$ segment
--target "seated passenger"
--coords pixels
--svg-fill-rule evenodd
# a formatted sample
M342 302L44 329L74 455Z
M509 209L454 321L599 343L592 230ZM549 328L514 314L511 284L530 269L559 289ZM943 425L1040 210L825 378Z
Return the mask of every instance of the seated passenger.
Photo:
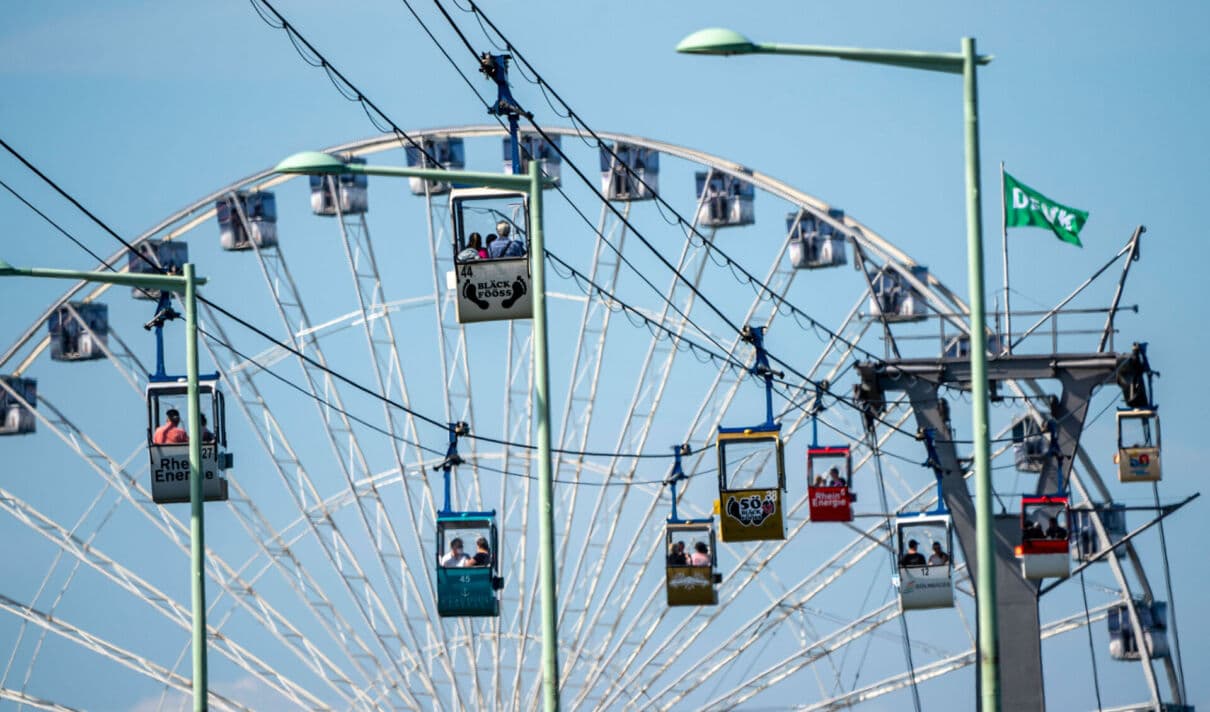
M1046 537L1039 523L1035 522L1027 522L1023 531L1023 539L1026 540L1042 539Z
M185 430L180 427L180 417L179 413L176 409L171 408L166 411L167 421L156 429L153 435L153 444L159 445L184 444L188 442L188 436Z
M812 485L814 487L823 487L828 485L823 475L817 475Z
M205 414L199 414L202 433L202 444L215 443L215 434L207 428L207 420Z
M524 256L526 252L524 243L511 237L512 225L506 221L501 220L497 223L496 227L498 235L497 240L489 242L488 252L489 258L514 257Z
M710 566L711 562L707 545L702 540L694 543L694 551L690 558L690 566L703 567Z
M443 567L457 567L465 565L469 558L463 551L463 543L461 538L455 537L450 542L450 550L441 559L439 564Z
M486 537L479 536L476 542L476 552L466 565L480 567L485 567L491 565L491 552Z
M685 552L685 543L679 540L672 545L667 561L669 566L688 566L688 558Z
M908 541L908 550L900 557L900 567L921 567L927 565L926 559L918 550L918 543L914 538Z
M940 566L949 564L950 560L949 555L944 552L939 542L934 542L932 546L932 552L927 561L929 566Z
M456 257L456 261L461 262L471 261L479 259L484 251L481 244L481 235L476 232L472 232L468 239L466 247L457 253Z
M1045 532L1045 536L1047 539L1058 540L1063 540L1067 539L1068 534L1066 529L1059 525L1056 517L1050 517L1048 526Z
M846 486L845 481L841 478L837 467L831 467L828 472L828 486L833 487L842 487Z

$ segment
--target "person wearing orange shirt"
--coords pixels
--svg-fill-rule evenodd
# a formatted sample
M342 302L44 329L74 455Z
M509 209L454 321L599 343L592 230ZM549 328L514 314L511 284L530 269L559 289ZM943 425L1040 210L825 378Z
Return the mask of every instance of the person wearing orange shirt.
M183 444L188 442L188 436L185 430L180 427L180 417L179 412L175 409L168 409L166 413L167 421L156 429L153 436L153 444L160 445Z

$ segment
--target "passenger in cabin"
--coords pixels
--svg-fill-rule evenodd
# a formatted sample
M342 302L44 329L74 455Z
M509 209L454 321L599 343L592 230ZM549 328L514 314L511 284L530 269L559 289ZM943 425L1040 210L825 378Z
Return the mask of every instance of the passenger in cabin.
M466 565L478 567L485 567L490 565L491 561L491 551L486 537L479 536L476 542L476 552Z
M827 486L827 482L823 475L817 475L812 485L814 487L822 487Z
M1066 540L1068 535L1067 530L1063 527L1059 525L1056 517L1050 517L1048 526L1045 532L1046 539L1061 540Z
M685 542L679 541L674 543L668 556L668 566L687 566L689 562L688 558L685 552Z
M153 435L153 444L160 445L183 444L188 442L188 436L185 430L180 427L180 416L178 410L171 408L166 411L166 422L157 428Z
M484 243L485 258L492 258L493 244L499 240L494 233L488 235Z
M948 554L943 551L940 542L934 542L932 546L932 552L927 562L929 566L940 566L949 564L950 558Z
M463 543L461 538L455 537L450 542L450 551L445 554L440 561L441 567L455 567L464 566L469 559L463 550Z
M708 546L702 540L694 543L694 551L690 558L690 566L703 567L711 565Z
M472 232L469 237L466 247L456 255L456 260L459 262L473 261L481 258L485 253L481 243L481 235L477 232Z
M202 443L206 444L215 443L215 434L207 428L207 420L204 414L200 414L200 422L202 433Z
M508 221L502 220L496 224L498 238L488 250L489 257L493 258L508 257L520 257L526 254L525 246L523 242L512 237L512 226Z
M841 478L837 467L831 467L828 472L828 487L842 487L846 486L845 481Z
M1045 533L1040 524L1034 521L1028 521L1023 530L1023 539L1028 540L1042 539L1045 538Z
M918 543L914 538L908 541L908 550L901 557L900 562L900 566L905 567L921 567L927 565L926 559L918 550Z

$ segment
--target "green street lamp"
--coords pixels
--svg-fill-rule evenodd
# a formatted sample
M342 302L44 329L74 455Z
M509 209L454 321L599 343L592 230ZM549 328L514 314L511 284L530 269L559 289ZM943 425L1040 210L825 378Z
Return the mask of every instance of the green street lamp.
M973 407L974 473L976 484L977 594L981 708L986 712L998 711L1000 707L997 622L988 418L989 399L987 375L980 175L976 78L976 67L993 61L991 55L976 55L974 38L962 38L959 53L942 53L754 42L735 31L711 27L690 34L676 46L680 53L713 55L770 54L826 57L962 75L964 92L965 173L970 321L969 332Z
M529 202L529 234L532 265L534 358L534 408L537 413L537 442L539 477L540 572L541 590L543 703L546 712L555 712L559 708L557 640L557 613L552 468L549 396L548 339L545 280L545 256L543 226L542 187L555 185L553 179L542 177L538 160L530 162L528 174L518 175L436 169L407 168L346 163L329 154L318 152L302 152L286 158L275 169L278 173L318 175L353 174L416 178L517 191L527 194Z
M103 283L154 290L164 290L182 293L184 299L186 328L187 406L188 429L192 433L201 433L198 387L198 360L196 314L196 287L207 283L205 278L195 276L193 263L186 263L180 275L79 271L45 268L18 268L0 259L0 277L26 277ZM193 700L195 712L203 712L208 709L208 677L204 564L204 501L202 488L201 437L190 437L188 443L191 520L191 567Z

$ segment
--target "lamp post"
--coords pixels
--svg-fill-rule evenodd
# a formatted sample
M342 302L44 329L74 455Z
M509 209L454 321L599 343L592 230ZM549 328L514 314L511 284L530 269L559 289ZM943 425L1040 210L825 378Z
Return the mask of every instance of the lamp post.
M534 407L537 413L537 441L539 477L540 572L541 586L543 705L546 712L557 712L559 705L559 673L557 649L557 613L552 468L549 397L548 336L545 283L545 253L544 249L542 187L555 184L551 179L542 177L538 161L530 161L528 175L519 175L432 169L393 167L346 163L329 154L318 152L302 152L286 158L275 169L278 173L318 175L353 174L416 178L442 182L453 182L481 187L520 191L528 195L530 254L532 260L534 363Z
M207 283L205 278L195 276L193 263L185 263L181 275L141 274L66 270L46 268L17 268L0 259L0 277L18 276L104 283L154 290L164 290L182 293L184 300L186 329L187 401L187 420L190 433L201 433L198 393L198 363L196 313L196 287ZM204 561L204 502L202 490L201 455L201 437L190 437L188 443L191 520L191 568L193 699L195 712L203 712L208 709L208 687Z
M959 53L941 53L755 42L732 30L712 28L700 30L686 37L675 48L680 53L713 55L770 54L826 57L962 75L964 93L965 173L970 321L970 351L973 407L974 469L976 485L977 595L981 706L984 712L997 712L1000 707L998 671L996 592L993 539L993 516L990 474L990 451L987 413L989 405L987 373L984 290L984 266L982 240L976 68L992 61L991 55L976 55L974 38L962 38Z

